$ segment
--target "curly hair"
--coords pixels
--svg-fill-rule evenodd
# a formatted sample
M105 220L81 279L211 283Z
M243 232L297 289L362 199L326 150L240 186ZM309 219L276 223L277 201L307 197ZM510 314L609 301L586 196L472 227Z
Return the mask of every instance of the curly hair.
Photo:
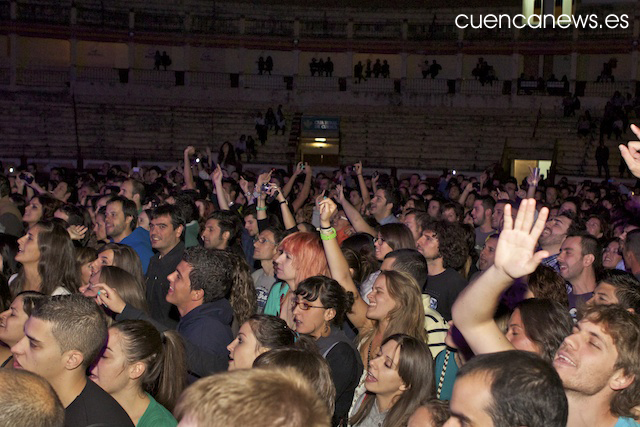
M449 223L445 221L440 220L432 222L424 228L433 232L438 241L439 252L443 259L443 267L458 270L463 267L467 259L469 252L465 231L461 225Z
M233 309L236 320L239 325L243 323L256 313L257 307L257 298L250 267L244 258L228 251L227 253L233 265L232 278L233 282L230 292L229 301Z

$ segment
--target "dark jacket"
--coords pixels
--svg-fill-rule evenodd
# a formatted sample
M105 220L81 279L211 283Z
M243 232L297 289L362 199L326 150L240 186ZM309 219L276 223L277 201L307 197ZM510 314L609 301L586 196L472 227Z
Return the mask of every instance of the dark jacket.
M177 326L177 330L184 340L187 358L187 367L194 378L203 377L218 372L228 370L228 352L226 347L233 339L231 328L233 311L227 299L221 299L216 301L203 304L195 308L181 318ZM122 312L115 317L117 321L127 319L139 319L149 321L161 332L170 329L154 320L142 312L127 304Z

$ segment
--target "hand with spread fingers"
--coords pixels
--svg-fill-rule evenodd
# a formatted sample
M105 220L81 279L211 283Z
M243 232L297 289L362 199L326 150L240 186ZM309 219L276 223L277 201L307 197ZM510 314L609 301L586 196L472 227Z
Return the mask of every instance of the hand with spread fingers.
M522 201L514 224L511 214L511 208L509 204L505 205L504 220L504 227L499 237L496 249L494 263L495 269L513 279L520 278L533 272L543 259L549 256L548 251L535 251L539 237L544 229L548 214L548 208L542 208L534 224L536 208L536 200L528 199Z

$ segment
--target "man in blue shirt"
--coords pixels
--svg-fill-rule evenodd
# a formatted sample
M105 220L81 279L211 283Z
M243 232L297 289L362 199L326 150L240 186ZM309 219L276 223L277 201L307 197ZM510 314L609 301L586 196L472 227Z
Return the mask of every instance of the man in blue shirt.
M151 258L153 254L150 241L149 232L141 227L137 227L137 221L138 215L136 206L134 202L122 196L115 196L108 201L106 206L105 225L107 236L115 243L119 243L127 245L133 248L140 258L143 270L145 274Z

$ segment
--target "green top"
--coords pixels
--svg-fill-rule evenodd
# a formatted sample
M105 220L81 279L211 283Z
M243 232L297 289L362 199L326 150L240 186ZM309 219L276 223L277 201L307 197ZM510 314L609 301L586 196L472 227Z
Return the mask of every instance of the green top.
M146 393L150 400L150 402L145 412L138 422L137 427L177 427L177 422L170 412L156 401L152 396Z
M185 236L185 248L188 248L198 246L199 225L197 221L193 221L186 225Z
M264 309L264 314L276 316L279 316L280 312L282 298L288 293L289 287L285 282L278 282L273 285L271 289L266 303Z

